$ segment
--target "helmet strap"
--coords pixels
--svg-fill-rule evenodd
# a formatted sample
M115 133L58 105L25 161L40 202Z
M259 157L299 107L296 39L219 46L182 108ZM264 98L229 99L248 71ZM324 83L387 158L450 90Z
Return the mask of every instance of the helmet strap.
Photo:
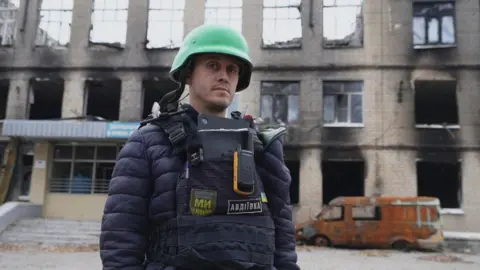
M186 84L186 80L190 69L188 68L184 68L179 71L179 80L180 84L178 88L165 94L159 103L160 107L160 112L163 113L168 113L177 111L179 103L179 100L185 89Z

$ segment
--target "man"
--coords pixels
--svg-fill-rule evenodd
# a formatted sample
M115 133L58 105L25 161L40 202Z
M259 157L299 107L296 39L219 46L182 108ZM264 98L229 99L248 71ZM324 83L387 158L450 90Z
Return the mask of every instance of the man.
M120 152L111 180L102 222L100 242L101 256L104 270L125 269L131 270L142 269L154 270L239 269L298 270L291 209L289 205L289 189L291 178L283 160L283 143L279 132L258 135L254 134L253 138L256 142L256 167L260 181L256 182L255 196L262 197L261 203L246 204L247 209L260 211L245 211L244 205L234 204L232 198L243 198L229 188L221 190L226 184L215 176L209 178L204 170L196 170L186 143L190 139L195 137L195 130L185 123L196 123L199 113L206 115L225 117L227 108L232 101L236 92L246 89L250 82L252 68L247 42L241 34L226 26L204 25L195 29L188 34L173 63L170 76L181 85L178 89L162 99L160 116L149 120L149 124L142 127L133 134ZM189 84L190 106L179 107L185 114L179 114L178 100L185 86ZM215 186L214 190L194 190L192 182L205 186L207 181L209 186ZM220 174L232 168L219 167L214 173ZM203 166L214 167L219 164L204 162ZM263 138L263 144L257 137Z

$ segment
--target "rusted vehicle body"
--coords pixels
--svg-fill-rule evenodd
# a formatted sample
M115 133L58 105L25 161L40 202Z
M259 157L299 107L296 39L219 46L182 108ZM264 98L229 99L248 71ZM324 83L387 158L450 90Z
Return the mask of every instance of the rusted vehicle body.
M404 249L421 249L436 250L442 248L444 241L440 211L440 200L434 197L339 197L334 199L315 216L304 222L296 225L295 232L296 240L319 246L337 246Z

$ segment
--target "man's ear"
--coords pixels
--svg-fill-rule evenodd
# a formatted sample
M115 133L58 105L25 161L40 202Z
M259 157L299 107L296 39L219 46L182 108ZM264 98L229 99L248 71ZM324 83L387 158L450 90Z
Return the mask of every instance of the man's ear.
M187 74L185 81L186 85L191 85L192 81L192 74L191 72Z

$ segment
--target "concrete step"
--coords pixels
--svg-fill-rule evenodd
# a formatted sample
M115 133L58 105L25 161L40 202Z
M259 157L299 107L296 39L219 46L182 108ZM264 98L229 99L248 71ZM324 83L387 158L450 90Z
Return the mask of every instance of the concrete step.
M100 222L81 221L69 220L44 219L23 219L13 224L13 225L17 227L45 227L54 228L59 227L64 228L67 226L70 228L91 228L99 230L101 225Z
M50 245L83 245L98 244L100 233L100 222L52 219L23 219L7 227L0 235L0 243L20 243L18 244L34 243Z

